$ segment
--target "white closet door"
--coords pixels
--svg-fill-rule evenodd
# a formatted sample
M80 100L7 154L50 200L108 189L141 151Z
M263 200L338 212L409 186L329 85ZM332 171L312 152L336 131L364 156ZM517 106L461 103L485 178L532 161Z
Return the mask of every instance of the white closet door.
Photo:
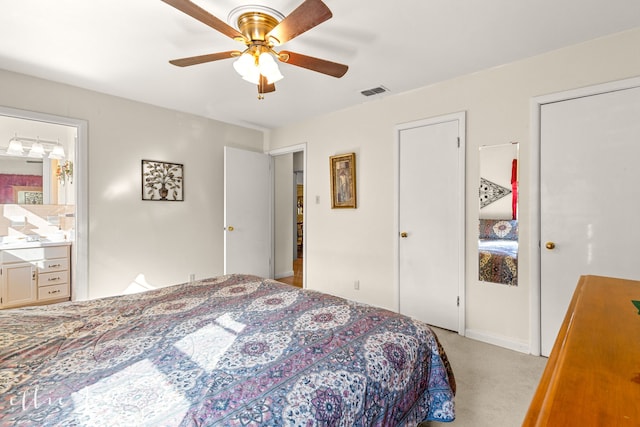
M271 157L266 154L228 147L224 147L224 274L238 273L253 274L267 278L272 277L271 260L272 249L271 236L272 217L271 212L272 183L271 170Z
M541 109L541 314L541 354L549 355L580 275L600 275L640 280L640 262L637 249L640 236L640 87L543 105Z
M460 293L464 256L462 251L464 235L462 200L464 196L464 159L464 153L459 146L459 118L445 121L415 125L399 129L399 254L400 312L433 325L455 331L459 330L459 312L458 297Z

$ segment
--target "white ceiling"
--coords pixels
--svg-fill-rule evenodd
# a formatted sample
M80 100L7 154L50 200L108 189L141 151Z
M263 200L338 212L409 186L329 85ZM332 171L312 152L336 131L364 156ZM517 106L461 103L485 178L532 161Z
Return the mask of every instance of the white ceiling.
M285 79L276 84L277 91L258 101L256 87L242 80L234 71L231 59L181 68L169 64L167 60L222 51L243 49L243 45L221 34L159 0L1 0L0 5L0 67L5 69L232 123L259 128L275 128L368 101L359 91L382 85L397 94L437 82L639 26L640 22L640 0L324 0L333 13L332 18L279 48L350 65L347 75L337 79L287 64L279 64ZM270 6L287 16L302 0L198 0L197 4L224 21L233 8L250 3Z

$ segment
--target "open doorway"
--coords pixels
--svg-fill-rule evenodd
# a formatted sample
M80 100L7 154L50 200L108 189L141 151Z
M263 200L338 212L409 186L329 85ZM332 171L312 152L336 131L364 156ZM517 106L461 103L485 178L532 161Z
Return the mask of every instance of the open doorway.
M305 214L304 210L305 200L305 178L304 174L305 158L304 146L298 146L270 153L273 157L274 163L274 279L299 287L304 287L305 253Z
M7 145L12 137L25 142L33 149L33 142L54 141L65 149L65 158L72 163L72 172L66 176L73 179L73 185L65 186L65 192L54 192L50 181L42 190L42 203L46 203L57 210L55 215L44 214L41 223L49 222L51 218L60 222L54 223L54 228L61 230L68 226L67 233L62 233L64 238L71 241L71 300L84 300L89 298L88 277L88 237L87 168L87 131L88 123L84 120L0 106L0 116L3 124L0 133ZM20 208L20 202L16 205L2 205L4 214L7 212L7 206ZM20 235L25 230L12 230L13 234ZM73 204L73 208L64 208L60 206ZM48 173L58 173L53 169L49 168ZM42 162L43 174L46 165ZM43 178L43 183L48 180ZM60 212L65 212L63 217ZM42 212L48 212L45 208Z

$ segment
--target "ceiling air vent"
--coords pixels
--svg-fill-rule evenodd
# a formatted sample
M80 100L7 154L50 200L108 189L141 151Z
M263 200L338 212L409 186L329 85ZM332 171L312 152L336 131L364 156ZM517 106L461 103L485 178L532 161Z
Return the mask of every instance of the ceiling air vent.
M386 87L382 86L378 86L373 88L361 91L361 94L368 97L371 96L378 95L389 91Z

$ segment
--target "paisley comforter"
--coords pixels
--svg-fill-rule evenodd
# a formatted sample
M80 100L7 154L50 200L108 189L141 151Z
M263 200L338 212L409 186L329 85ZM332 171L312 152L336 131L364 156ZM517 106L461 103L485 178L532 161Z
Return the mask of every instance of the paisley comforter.
M421 322L378 308L252 276L230 275L129 295L86 301L0 311L0 425L7 426L371 426L415 425L424 420L453 421L455 381L444 352L432 330Z
M479 239L479 280L481 281L506 284L512 286L518 286L518 270L517 266L518 262L518 242L513 240L485 239Z

